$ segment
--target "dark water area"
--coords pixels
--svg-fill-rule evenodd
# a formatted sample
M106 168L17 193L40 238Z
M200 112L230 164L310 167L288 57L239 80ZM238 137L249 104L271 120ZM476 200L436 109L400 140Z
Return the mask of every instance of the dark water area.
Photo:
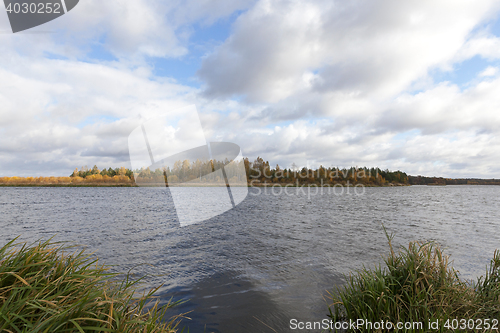
M113 270L126 273L130 268L137 277L147 275L145 288L164 284L158 292L163 303L171 298L188 300L175 311L188 313L191 319L183 322L192 332L290 332L290 320L321 321L327 314L327 291L343 283L343 275L365 266L370 267L382 262L382 256L389 252L382 225L395 234L394 245L407 245L410 240L435 241L443 247L464 279L473 279L483 274L496 248L500 248L500 210L497 204L500 186L415 186L387 188L368 188L348 193L306 193L290 188L287 193L253 188L245 200L234 209L201 223L180 227L168 189L128 188L0 188L0 246L20 235L19 241L31 242L54 236L54 241L65 241L80 245L95 253L103 263L114 265ZM195 203L198 196L211 196L214 188L184 188ZM199 213L203 214L203 207L195 206Z

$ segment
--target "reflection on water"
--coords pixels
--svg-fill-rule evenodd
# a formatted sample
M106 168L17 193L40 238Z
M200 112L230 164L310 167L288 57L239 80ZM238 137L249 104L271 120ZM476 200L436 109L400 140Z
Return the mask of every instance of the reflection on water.
M190 330L194 332L258 332L269 331L271 327L287 327L289 321L293 314L289 314L271 299L267 293L258 290L253 282L232 271L221 271L201 280L188 288L175 288L162 295L165 299L173 296L177 299L189 299L193 301L182 304L176 309L177 313L186 313L193 320L189 324Z
M177 311L193 311L187 324L193 332L288 332L289 319L317 321L326 317L325 291L342 282L342 274L381 262L381 255L387 254L388 248L381 224L396 234L395 243L404 245L413 240L434 240L443 246L465 279L483 274L495 248L500 248L499 211L496 202L500 187L474 186L455 186L437 187L416 186L396 188L367 188L364 195L347 194L337 195L324 193L311 196L291 191L275 196L269 190L253 189L246 199L236 208L203 223L180 228L168 189L130 188L0 188L0 245L19 235L21 241L31 241L56 235L55 240L69 241L84 245L94 252L107 264L117 265L114 269L122 272L134 267L133 271L139 275L148 274L147 283L152 286L164 284L160 291L166 302L170 297L190 299ZM211 188L181 188L195 202L198 195L210 195ZM203 207L196 207L198 214L203 214Z

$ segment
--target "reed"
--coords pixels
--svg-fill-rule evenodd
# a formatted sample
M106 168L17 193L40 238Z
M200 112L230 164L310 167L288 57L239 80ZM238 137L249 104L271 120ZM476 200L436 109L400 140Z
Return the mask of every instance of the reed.
M159 301L152 296L159 288L153 289L139 297L135 296L139 280L132 281L128 273L124 278L118 274L110 272L110 266L101 265L95 257L82 251L70 252L70 247L49 241L35 243L30 245L24 244L16 244L14 239L0 249L0 332L169 332L176 332L181 316L175 316L162 323L168 309L176 305L173 301L160 308Z
M474 287L478 312L486 318L500 318L500 251L496 250L484 277L480 277Z
M459 279L458 273L450 264L449 259L435 243L411 242L407 248L402 248L396 254L392 245L393 235L389 235L384 228L391 252L384 260L384 268L380 265L372 269L364 268L346 277L346 285L337 287L330 295L329 316L334 322L362 319L369 322L389 321L393 323L420 322L427 323L437 321L444 324L448 319L461 318L471 319L500 318L500 252L496 250L486 275L478 279L477 283L468 283ZM448 330L441 324L438 330L444 332ZM405 328L403 332L421 331ZM369 329L362 331L376 331Z

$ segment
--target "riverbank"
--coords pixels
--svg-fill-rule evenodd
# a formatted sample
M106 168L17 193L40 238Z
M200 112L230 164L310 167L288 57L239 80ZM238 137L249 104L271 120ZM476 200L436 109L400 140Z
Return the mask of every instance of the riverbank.
M134 183L14 183L0 183L0 187L227 187L227 184L213 183L187 183L163 184L141 184L140 186ZM271 188L274 187L288 187L292 188L299 187L325 188L332 187L353 187L357 186L370 187L389 187L412 186L408 184L397 183L379 184L345 183L340 182L338 183L327 184L315 183L249 183L247 187ZM231 187L245 187L245 184L231 184Z
M407 248L402 248L397 254L393 249L391 242L393 238L386 233L391 253L384 261L385 267L379 266L373 269L365 268L346 277L347 283L330 293L329 316L338 327L329 327L331 331L345 327L349 332L359 330L369 332L403 331L408 332L453 332L457 330L472 332L498 332L500 325L500 251L496 250L485 275L480 277L475 283L460 280L458 271L451 267L449 259L437 244L430 243L411 242ZM355 329L351 326L341 327L343 322L356 322Z
M137 185L133 184L0 184L0 187L137 187Z
M109 272L109 267L98 263L98 259L82 251L68 254L72 248L48 241L31 244L15 244L13 240L0 249L0 332L60 332L64 331L85 332L152 332L175 333L180 322L181 316L175 316L166 322L162 322L175 303L169 303L161 308L152 295L159 289L154 289L136 299L135 294L139 281L132 281L128 275L122 276Z

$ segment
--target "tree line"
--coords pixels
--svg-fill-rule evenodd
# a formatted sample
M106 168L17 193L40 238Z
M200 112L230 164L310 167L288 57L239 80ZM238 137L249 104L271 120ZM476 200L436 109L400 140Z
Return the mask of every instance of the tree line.
M296 185L311 184L323 185L334 184L352 185L361 184L369 186L400 185L459 185L463 184L490 185L500 185L500 180L490 179L456 179L437 177L411 176L400 170L392 171L386 169L362 167L353 167L345 168L320 166L316 168L299 167L294 164L284 169L278 164L273 167L261 157L257 157L253 162L247 158L233 161L198 160L194 161L185 160L176 161L173 165L155 169L145 168L133 170L124 167L99 169L95 164L91 169L86 166L74 170L72 174L67 177L0 177L0 184L7 185L44 185L56 184L79 185L92 184L133 185L140 182L145 183L174 185L189 182L195 184L218 184L223 185L227 182L243 184L247 183L251 186L263 186L273 184L292 184Z
M468 178L459 178L455 179L451 178L435 177L427 177L418 175L420 176L409 176L409 184L412 185L500 185L500 179L490 179Z
M288 168L283 168L278 165L271 167L269 162L259 157L252 163L247 159L244 160L246 170L250 183L257 185L270 183L274 184L279 183L290 184L316 184L320 185L331 184L336 184L353 185L358 184L380 186L380 185L395 184L403 185L408 184L408 176L405 172L397 171L382 170L378 168L358 167L343 168L331 166L327 167L321 165L317 168L310 168L304 167L300 168L293 164Z
M343 168L336 167L300 168L293 164L287 168L283 168L278 165L271 167L270 163L259 157L252 162L247 158L236 161L197 160L192 162L188 160L176 161L173 165L155 169L145 168L138 170L131 170L123 167L114 169L110 168L99 170L96 165L91 169L84 167L79 170L75 169L71 176L85 179L104 180L119 175L141 183L161 184L196 183L216 184L235 183L247 183L252 186L258 186L270 184L294 184L298 185L307 184L353 184L375 185L399 184L404 185L409 184L409 178L407 174L401 171L382 170L378 168L357 167Z

